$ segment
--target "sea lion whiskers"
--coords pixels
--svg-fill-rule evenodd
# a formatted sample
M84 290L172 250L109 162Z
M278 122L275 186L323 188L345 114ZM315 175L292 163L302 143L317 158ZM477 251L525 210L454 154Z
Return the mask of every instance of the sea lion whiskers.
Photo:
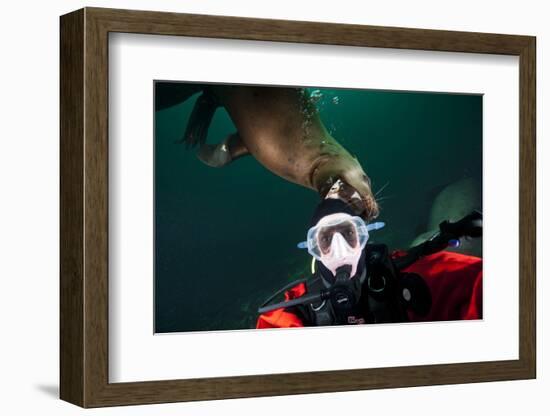
M374 197L376 197L388 186L390 182L388 180L379 190L374 193Z
M384 201L390 199L391 199L395 197L395 195L389 195L387 196L383 196L379 198L376 199L377 203L379 204Z
M378 203L378 201L371 197L367 197L363 198L363 196L361 199L364 205L365 210L363 215L366 220L369 221L373 219L378 217L380 209L380 207Z

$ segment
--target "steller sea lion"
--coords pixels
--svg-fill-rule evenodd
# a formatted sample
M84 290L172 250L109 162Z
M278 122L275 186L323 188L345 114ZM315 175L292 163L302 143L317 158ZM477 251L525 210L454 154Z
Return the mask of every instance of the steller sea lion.
M199 146L198 157L209 166L222 167L241 157L250 154L273 173L289 181L316 190L323 198L336 183L340 184L339 189L340 197L353 205L359 215L366 219L372 219L378 215L378 206L371 189L371 183L357 159L333 138L322 123L315 103L304 88L228 85L205 85L165 82L157 82L155 92L156 111L178 104L198 92L202 92L195 104L182 140L189 147ZM217 144L206 144L208 129L216 109L221 106L225 108L238 130Z

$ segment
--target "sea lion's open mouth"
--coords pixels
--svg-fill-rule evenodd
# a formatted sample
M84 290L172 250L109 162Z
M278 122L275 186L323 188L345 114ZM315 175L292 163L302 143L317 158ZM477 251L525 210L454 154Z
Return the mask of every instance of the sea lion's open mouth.
M360 198L354 198L348 201L348 202L353 208L357 215L368 221L375 219L379 214L379 207L377 201L372 197L364 197Z
M347 203L354 211L356 215L360 216L366 220L369 221L377 217L379 213L379 206L375 199L371 194L363 195L356 189L352 186L338 178L326 192L323 198L330 198L339 199Z

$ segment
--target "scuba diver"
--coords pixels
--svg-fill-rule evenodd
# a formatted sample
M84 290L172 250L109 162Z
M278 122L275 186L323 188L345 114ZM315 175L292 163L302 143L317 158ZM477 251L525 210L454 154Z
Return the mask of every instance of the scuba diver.
M482 214L476 210L457 222L441 222L439 232L426 241L406 251L390 251L386 245L368 243L369 233L384 227L380 222L368 224L357 215L350 204L329 194L315 210L307 236L307 241L299 244L298 248L306 248L313 259L312 276L289 284L274 294L260 307L256 328L272 328L423 321L482 319L482 262L481 258L444 250L450 246L457 247L463 237L474 238L482 236ZM273 303L274 299L283 293L285 300Z

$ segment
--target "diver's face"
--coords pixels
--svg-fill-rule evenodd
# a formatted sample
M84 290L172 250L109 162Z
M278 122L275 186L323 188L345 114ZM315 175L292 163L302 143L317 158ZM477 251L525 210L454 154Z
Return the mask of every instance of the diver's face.
M319 247L321 251L324 255L328 255L331 250L332 242L333 238L335 234L339 234L345 241L347 245L351 248L356 248L358 244L358 240L356 230L354 226L351 222L345 222L332 226L322 228L319 232Z
M368 238L368 232L364 221L358 217L342 213L336 213L324 217L313 227L308 232L308 243L311 249L310 253L315 257L335 276L339 267L346 266L351 266L351 273L350 277L356 274L358 262L363 248Z

